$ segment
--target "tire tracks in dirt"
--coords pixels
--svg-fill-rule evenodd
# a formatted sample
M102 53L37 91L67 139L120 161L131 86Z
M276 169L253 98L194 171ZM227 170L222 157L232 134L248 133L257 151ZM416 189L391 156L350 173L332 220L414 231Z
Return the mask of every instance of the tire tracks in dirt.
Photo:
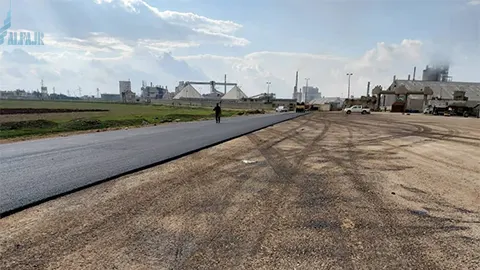
M252 257L253 256L260 253L262 245L268 232L273 230L271 229L277 225L279 216L278 213L280 208L285 207L286 202L285 200L281 200L295 181L294 179L299 175L299 170L308 156L309 156L312 151L312 145L322 140L326 135L330 126L330 122L325 121L324 126L321 133L315 136L301 152L296 161L293 165L286 160L283 154L272 146L266 149L259 147L262 154L267 161L280 178L285 182L279 195L278 200L273 200L280 202L271 207L276 210L269 212L266 224L268 224L261 234L261 237L256 242L251 252ZM251 139L254 144L259 145L258 137L254 135L249 135L249 139ZM276 163L276 159L282 160ZM297 136L297 134L293 134L292 136ZM293 140L299 140L297 138ZM286 169L289 172L285 172ZM315 120L309 119L313 121Z
M353 258L355 257L354 250L349 246L348 239L348 234L341 228L344 221L340 216L340 212L336 206L340 199L337 194L332 194L332 179L336 179L336 175L328 173L328 170L322 170L322 173L314 172L308 172L300 174L295 180L295 184L302 194L302 198L298 198L296 203L302 210L303 216L309 218L314 224L317 223L320 225L313 225L319 228L325 227L331 231L326 232L329 237L334 237L334 246L329 246L329 252L334 255L332 264L343 267L341 269L355 269ZM331 156L324 151L325 147L320 145L321 141L327 137L327 132L321 132L322 140L313 140L309 146L309 154L314 152L322 154L326 159L330 160ZM335 123L329 119L325 127L328 132ZM319 216L320 220L311 219ZM299 165L306 161L303 159ZM334 220L331 222L324 221L326 220ZM333 236L328 234L333 232ZM324 121L319 120L320 123Z
M365 198L365 202L360 203L368 205L373 209L369 210L367 216L363 216L352 208L352 206L341 202L337 203L336 207L346 218L342 218L339 213L336 218L339 223L352 220L356 221L360 221L367 219L373 220L378 224L385 224L375 229L375 235L368 236L364 231L357 231L355 225L340 232L341 237L341 241L351 255L353 265L348 269L356 269L354 262L358 262L361 265L365 265L365 261L369 261L369 264L376 260L373 265L384 265L388 264L392 267L406 266L417 266L417 269L437 269L435 263L422 256L409 257L412 249L418 249L418 245L409 244L407 240L397 238L395 242L398 246L399 250L394 246L388 246L389 250L379 249L379 245L386 249L388 247L383 244L378 245L377 239L392 239L391 232L396 230L397 221L388 208L383 207L383 201L377 194L373 192L374 186L370 183L381 180L380 174L372 174L364 175L360 168L357 160L360 152L356 147L357 143L354 139L354 131L348 126L340 124L335 124L341 128L346 129L348 138L344 139L341 135L336 137L344 148L347 156L346 159L336 157L331 151L325 147L318 146L320 150L329 160L344 171L344 175L352 184L355 191L359 193L361 198ZM383 254L389 254L389 258L374 256L379 252ZM340 188L329 184L331 193ZM396 257L392 254L398 255L398 251L406 256ZM364 247L365 244L370 245L368 251ZM357 226L368 226L361 223ZM338 146L334 151L339 151ZM377 242L377 246L371 244ZM365 257L360 259L359 255ZM408 257L409 261L404 261ZM365 180L368 176L369 180ZM421 255L423 251L419 251Z
M307 118L286 131L283 135L276 139L263 141L254 133L247 135L254 145L254 149L258 149L264 157L271 157L269 158L265 158L267 163L272 167L278 179L273 182L284 183L286 179L290 178L291 166L289 162L274 148L272 146L288 139L295 135L297 129L311 121ZM216 233L206 238L209 240L204 240L201 246L202 250L207 249L218 239L224 234L226 233L229 228L225 227L219 229ZM201 252L200 246L187 257L183 259L181 263L177 265L177 268L181 268L188 264L190 259L192 259ZM233 220L229 220L229 223L241 223L246 219L245 215L237 214ZM240 210L245 213L250 209L246 207ZM231 189L231 192L237 192L239 188ZM271 127L261 131L262 132L273 128ZM279 194L283 194L284 190L282 189ZM271 199L272 203L277 200ZM266 208L269 209L274 206L271 206ZM224 219L221 223L226 223ZM279 195L275 197L280 197L283 195ZM249 152L253 150L250 148Z
M266 221L261 223L266 225L267 227L260 231L260 238L257 239L253 245L249 254L252 256L259 253L267 231L273 226L272 221L277 217L278 219L278 209L282 207L282 203L279 204L291 184L291 180L298 169L298 165L294 166L284 158L283 154L278 151L274 146L275 145L293 137L296 136L296 132L291 132L294 130L307 123L311 122L311 118L309 117L299 125L294 127L282 137L278 139L270 141L266 143L261 141L259 137L255 134L246 135L260 152L274 172L274 182L269 182L270 185L275 184L280 185L280 190L265 200L264 211L268 211L268 215L261 215L266 217ZM201 244L202 250L208 249L215 241L225 236L227 232L228 228L221 228L213 235ZM198 255L201 251L198 249L186 258L183 263L176 266L181 268L188 264L189 259ZM238 214L234 219L229 221L229 223L241 223L247 218L246 215ZM249 208L243 207L242 212L248 212ZM325 134L326 130L323 133L315 138L319 138ZM302 155L308 156L308 152L303 152Z

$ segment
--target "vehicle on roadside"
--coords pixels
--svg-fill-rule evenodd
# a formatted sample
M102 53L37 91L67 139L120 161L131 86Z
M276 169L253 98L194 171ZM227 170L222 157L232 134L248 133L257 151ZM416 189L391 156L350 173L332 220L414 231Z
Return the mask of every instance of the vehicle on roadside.
M428 112L423 112L425 113L429 113L435 115L452 116L456 116L471 117L469 116L477 117L479 108L480 108L480 104L468 104L465 102L460 101L458 102L454 102L447 105L441 106L435 106L432 108L428 108L424 109L427 111L428 109Z
M449 105L447 110L445 114L443 115L448 116L459 116L468 117L472 116L476 117L478 113L477 111L480 106L480 103L479 103L475 105L468 104L464 102L454 102Z
M447 111L448 107L446 106L434 106L432 110L431 114L436 115L444 115Z
M279 106L276 108L276 112L281 112L279 113L284 112L288 112L288 108L287 108L284 106Z
M297 103L296 108L295 112L296 111L298 113L300 112L301 113L305 112L305 103L303 102L301 103Z
M346 114L357 113L365 114L369 114L371 113L371 109L367 107L363 107L362 105L355 105L344 109L344 111Z
M423 110L423 113L426 114L432 114L433 112L433 107L431 106L429 106Z

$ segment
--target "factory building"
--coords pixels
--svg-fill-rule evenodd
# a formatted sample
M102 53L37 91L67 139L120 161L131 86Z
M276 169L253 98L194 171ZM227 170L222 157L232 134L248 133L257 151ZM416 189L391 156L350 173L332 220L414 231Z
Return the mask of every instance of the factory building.
M426 101L424 96L417 94L409 94L406 103L406 110L423 111L431 100L436 100L453 101L457 93L463 92L468 101L480 103L480 83L462 82L457 82L449 81L451 82L435 81L421 81L397 80L389 87L394 91L398 86L403 86L410 92L423 92L427 88L431 89L434 93L431 95L426 95ZM388 99L387 103L383 106L392 106L397 100L406 101L403 96L396 97L395 95L391 95Z
M414 79L410 80L410 75L407 80L398 80L395 76L391 85L384 91L378 88L374 94L379 95L377 107L387 110L391 110L394 105L400 103L404 103L405 109L413 111L422 111L432 103L432 100L441 100L445 102L457 100L459 95L465 96L469 103L480 103L480 83L468 82L454 82L448 73L448 66L432 67L427 66L423 73L422 80L420 81Z
M249 97L237 86L235 86L221 98L224 100L236 100L245 99Z
M321 93L320 93L318 88L317 87L309 86L308 87L304 86L302 88L302 92L303 92L305 97L304 98L305 102L309 103L315 99L317 99L321 98Z
M119 81L119 90L122 102L134 102L135 100L135 94L131 89L131 81Z
M167 86L163 87L158 85L154 86L151 82L149 87L143 81L141 91L141 95L142 99L146 100L159 99L167 99L168 97L168 90Z
M131 89L131 81L119 81L119 88L120 94L121 96L123 92L124 93L131 91L132 87Z
M308 103L316 99L318 99L322 97L322 96L317 87L309 86L303 86L303 87L299 89L298 84L298 71L296 72L294 89L293 93L292 98L298 102L306 102Z

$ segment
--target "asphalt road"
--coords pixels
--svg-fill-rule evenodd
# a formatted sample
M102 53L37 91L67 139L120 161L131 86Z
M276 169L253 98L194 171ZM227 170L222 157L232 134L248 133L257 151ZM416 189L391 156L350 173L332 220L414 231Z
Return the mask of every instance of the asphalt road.
M56 196L108 179L172 159L177 157L280 122L296 117L296 113L285 113L283 114L248 116L223 119L221 124L210 121L171 124L163 126L87 134L74 136L13 143L0 145L0 216L5 216L12 212Z

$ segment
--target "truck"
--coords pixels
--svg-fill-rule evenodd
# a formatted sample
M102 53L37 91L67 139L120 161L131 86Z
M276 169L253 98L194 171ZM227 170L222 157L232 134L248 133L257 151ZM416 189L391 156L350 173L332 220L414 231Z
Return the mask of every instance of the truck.
M305 112L305 103L303 102L299 103L297 103L296 107L296 111L297 113L301 112L301 113Z
M478 117L478 108L480 107L480 103L474 105L468 104L465 102L456 102L449 104L449 105L447 109L444 113L445 116L460 116L467 117L471 116Z
M371 112L370 108L362 106L363 105L354 105L350 107L344 109L344 111L346 114L357 113L366 114L370 114Z
M480 103L476 103L461 101L453 101L453 102L441 104L436 104L432 107L430 104L424 111L425 114L441 115L448 116L462 116L466 117L473 116L478 117L478 112L480 108Z

